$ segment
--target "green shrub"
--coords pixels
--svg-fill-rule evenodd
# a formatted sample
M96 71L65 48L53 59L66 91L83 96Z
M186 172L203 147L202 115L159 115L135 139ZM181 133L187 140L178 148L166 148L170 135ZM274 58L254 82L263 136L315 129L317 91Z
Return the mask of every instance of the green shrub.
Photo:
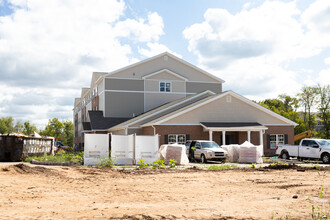
M115 160L114 162L113 158L109 157L108 158L104 158L100 160L102 161L97 165L101 167L113 168L114 166Z
M154 169L165 168L166 167L163 160L158 159L154 162L153 163L152 169L153 168Z
M174 159L170 159L169 164L169 168L176 168L176 163L178 162Z
M146 161L144 159L140 159L138 163L138 167L141 168L147 168L148 166L148 164L144 162Z

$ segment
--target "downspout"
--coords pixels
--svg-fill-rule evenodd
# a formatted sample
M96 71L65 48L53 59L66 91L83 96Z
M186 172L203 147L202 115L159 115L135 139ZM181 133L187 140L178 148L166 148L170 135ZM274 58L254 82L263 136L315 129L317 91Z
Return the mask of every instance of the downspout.
M154 135L156 135L156 129L153 124L152 127L154 130Z

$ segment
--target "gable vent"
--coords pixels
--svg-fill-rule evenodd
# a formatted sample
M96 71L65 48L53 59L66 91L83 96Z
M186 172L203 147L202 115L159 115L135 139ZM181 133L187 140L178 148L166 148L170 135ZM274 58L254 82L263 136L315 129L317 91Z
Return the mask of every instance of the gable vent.
M232 100L230 95L227 95L226 98L226 102L230 103L231 101Z
M168 56L164 56L164 61L167 61L168 60Z

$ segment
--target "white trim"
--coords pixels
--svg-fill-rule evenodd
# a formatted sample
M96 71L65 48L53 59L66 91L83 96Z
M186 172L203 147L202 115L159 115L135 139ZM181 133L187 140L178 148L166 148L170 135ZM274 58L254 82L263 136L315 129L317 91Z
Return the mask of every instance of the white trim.
M264 112L277 118L278 119L283 121L291 125L295 126L299 125L294 122L263 107L257 104L242 96L237 94L232 91L228 91L223 93L222 93L196 105L191 106L184 110L179 110L175 113L171 115L153 123L153 125L158 125L186 113L214 101L219 99L229 94L242 101ZM149 123L145 125L150 125L150 123Z
M168 107L162 109L151 114L144 116L140 115L143 116L139 119L135 120L132 122L127 124L126 126L128 126L132 124L134 124L145 119L149 117L151 117L157 114L165 111L176 106L180 105L185 102L189 101L200 96L204 95L208 93L212 95L216 94L215 93L209 90L207 90L203 92L193 96L187 99L183 100L182 101ZM190 124L193 125L200 125L198 124ZM138 115L137 117L139 117Z
M292 126L294 125L280 124L262 124L265 126Z
M188 79L170 70L166 68L163 69L146 75L145 75L140 78L145 79L146 79L155 75L157 75L161 73L166 72L170 74L175 76L176 77L181 79L185 81L188 81ZM158 80L160 80L159 78Z
M103 113L103 117L105 117L106 113L106 108L107 110L105 103L106 103L105 99L106 101L105 88L105 80L103 80L103 90L104 94L103 103L103 110L104 108Z
M160 125L156 125L159 126L190 126L201 125L199 124L164 124ZM149 124L148 126L150 126Z
M146 93L144 93L144 111L142 112L146 112ZM145 80L143 81L144 87L144 91L146 91L146 81Z
M190 81L190 80L187 82L192 83L204 83L213 84L217 84L222 85L222 83L220 82L215 82L201 81Z
M142 91L126 90L105 90L105 92L109 92L124 93L136 93L153 94L186 94L193 95L197 93L193 93L179 92L168 92L152 91Z
M171 80L157 79L146 79L143 81L168 81L180 83L186 83L186 81L178 80Z
M105 79L114 79L129 80L138 80L142 81L144 79L138 78L132 78L118 77L105 77Z
M155 56L141 61L127 66L111 72L110 72L103 76L105 77L110 76L120 72L128 69L142 64L159 58L166 55L177 61L194 69L213 79L222 83L226 82L225 81L203 70L198 67L191 64L167 52L165 52Z

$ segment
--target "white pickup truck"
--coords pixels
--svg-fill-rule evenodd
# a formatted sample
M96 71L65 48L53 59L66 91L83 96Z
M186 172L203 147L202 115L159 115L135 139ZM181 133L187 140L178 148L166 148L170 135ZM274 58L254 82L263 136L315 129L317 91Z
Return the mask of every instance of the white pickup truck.
M322 160L323 163L330 163L330 142L326 140L320 139L302 139L300 143L300 145L278 145L276 148L276 155L279 155L280 158L285 159L290 159L290 157L297 157L298 159L303 158L309 158Z

